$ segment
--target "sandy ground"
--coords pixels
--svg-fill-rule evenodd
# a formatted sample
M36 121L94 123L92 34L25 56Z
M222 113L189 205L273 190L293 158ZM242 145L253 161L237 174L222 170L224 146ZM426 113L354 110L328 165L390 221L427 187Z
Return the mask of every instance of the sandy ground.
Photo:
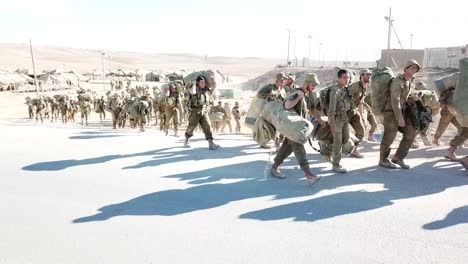
M24 95L4 93L0 95L1 108L0 119L2 168L0 190L0 263L270 263L465 263L468 258L468 177L460 164L444 161L445 147L412 149L407 161L413 168L409 170L388 170L376 166L379 144L363 143L364 159L343 158L343 164L350 172L346 174L333 173L330 166L307 144L308 159L314 172L324 177L312 188L306 183L293 156L280 167L288 179L282 180L265 177L264 170L275 154L258 148L248 133L215 135L216 142L223 146L220 150L210 151L201 133L195 134L191 149L182 148L182 138L168 137L152 126L144 134L131 129L111 130L110 120L100 123L95 114L89 127L73 124L65 125L48 121L40 125L26 118L26 107L23 103ZM468 154L465 148L458 154Z

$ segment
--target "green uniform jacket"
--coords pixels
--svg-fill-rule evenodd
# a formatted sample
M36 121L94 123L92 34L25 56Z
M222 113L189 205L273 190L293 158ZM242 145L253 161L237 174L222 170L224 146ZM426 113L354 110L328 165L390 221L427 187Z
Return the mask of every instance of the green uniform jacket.
M411 90L411 81L406 81L401 73L396 78L392 80L390 87L390 96L388 96L387 101L385 107L385 111L394 111L395 119L399 122L404 120L403 113L404 106L406 101L407 100Z

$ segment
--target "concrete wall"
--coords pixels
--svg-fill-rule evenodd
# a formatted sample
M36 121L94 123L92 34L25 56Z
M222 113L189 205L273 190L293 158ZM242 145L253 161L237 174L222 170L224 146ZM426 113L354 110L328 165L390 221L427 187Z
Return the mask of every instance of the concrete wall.
M381 50L381 56L378 67L385 66L389 66L392 68L404 68L404 67L409 59L414 59L423 65L424 59L424 50L408 49L392 49L388 50ZM389 62L387 56L390 52L390 60Z
M459 61L463 58L468 57L468 45L462 46L443 48L428 48L424 50L424 67L431 68L439 67L440 68L459 68Z

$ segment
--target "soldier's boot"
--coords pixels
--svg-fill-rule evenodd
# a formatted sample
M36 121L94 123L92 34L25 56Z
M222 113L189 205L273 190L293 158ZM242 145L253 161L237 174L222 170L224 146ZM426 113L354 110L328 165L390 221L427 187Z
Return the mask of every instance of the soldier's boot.
M467 169L468 171L468 156L465 157L460 159L460 163L462 164L466 171Z
M168 136L168 129L166 127L165 132L165 136Z
M174 136L177 137L178 137L178 129L175 129L175 131Z
M360 158L364 158L364 156L358 151L357 146L355 146L352 151L349 155L352 157Z
M277 178L283 179L287 178L283 175L282 175L279 169L279 164L275 162L275 163L272 164L270 172L270 176Z
M432 146L432 145L427 135L423 135L422 138L423 144L426 146Z
M446 155L444 157L452 161L459 161L459 159L457 158L455 153L456 147L451 145L448 150Z
M301 168L304 173L304 175L309 184L312 185L319 181L321 178L320 176L316 176L310 171L310 167L309 166L305 166Z
M184 147L186 148L190 148L189 140L189 136L188 138L186 134L185 136Z
M340 165L336 165L338 166L334 166L333 165L332 170L339 173L347 173L347 170L343 167Z
M410 166L404 163L403 159L399 158L398 156L394 155L394 156L391 161L391 162L400 166L401 168L406 169L410 169Z
M214 150L220 148L220 145L214 143L212 139L210 139L208 140L209 148L210 150Z

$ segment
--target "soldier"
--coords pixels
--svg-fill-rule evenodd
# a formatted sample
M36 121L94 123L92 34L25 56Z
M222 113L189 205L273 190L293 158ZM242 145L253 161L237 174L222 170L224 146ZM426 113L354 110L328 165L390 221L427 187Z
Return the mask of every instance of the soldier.
M287 78L285 82L284 89L286 94L295 89L300 88L295 83L296 76L292 73L291 73L287 75Z
M348 85L350 77L349 72L346 70L342 69L338 71L338 83L330 87L329 104L327 113L331 131L333 135L332 162L332 169L337 172L342 173L347 173L346 169L340 165L342 150L342 146L348 142L349 138L349 132L347 112L351 109L352 100L348 90Z
M236 101L234 106L232 110L232 114L236 123L236 125L235 129L236 133L240 133L241 131L241 125L240 121L241 117L241 113L239 107L239 103L240 102Z
M211 130L208 121L208 116L207 116L210 99L210 90L206 86L206 80L204 76L200 75L196 78L196 83L189 90L191 97L189 101L189 110L190 108L189 122L185 134L185 138L184 147L190 147L189 143L189 139L193 136L193 131L199 123L205 135L206 140L208 140L209 149L218 149L220 146L214 143Z
M105 120L105 116L106 102L103 95L101 98L97 100L96 99L95 106L95 112L98 113L99 113L100 119L101 121Z
M439 123L433 138L432 144L439 146L439 140L451 122L458 130L458 134L461 134L462 130L462 127L455 117L455 112L453 106L453 96L455 91L455 87L449 87L448 89L442 92L439 99L441 111L440 112L440 116Z
M39 100L36 100L36 123L39 122L39 118L42 124L47 105L46 106L46 102L42 96L37 99Z
M364 100L369 83L370 83L371 73L368 69L364 69L359 72L360 80L351 84L348 89L350 94L352 98L352 108L347 112L348 118L348 122L352 127L358 140L356 143L355 147L351 153L350 156L359 158L363 158L363 155L359 152L357 148L360 143L363 139L365 130L363 122L363 114Z
M450 146L445 157L446 158L453 161L459 161L461 160L456 157L455 151L458 147L462 146L468 137L468 127L463 127L461 133L457 134L450 142Z
M225 116L224 114L223 120L221 126L221 133L224 133L224 128L225 128L227 124L229 128L229 132L232 133L232 127L231 123L232 115L232 111L228 102L225 102L224 105L224 110Z
M363 104L363 109L366 114L367 118L366 116L367 123L365 122L364 122L367 129L368 124L371 126L369 131L368 134L368 139L367 137L368 142L376 142L376 140L373 136L377 128L377 123L376 118L372 110L371 105L371 93L370 93L365 96Z
M268 101L280 101L284 100L285 96L285 92L283 88L284 84L284 82L287 78L285 74L283 73L279 73L276 75L276 79L275 84L269 84L260 89L257 94L257 97L265 99Z
M396 168L396 164L404 169L408 169L411 167L404 163L404 159L407 155L410 148L415 138L416 132L409 115L404 113L405 109L409 110L412 108L406 105L411 89L411 82L415 74L420 70L420 66L416 60L411 59L407 63L403 73L394 78L389 86L390 92L386 102L383 114L384 122L384 129L382 139L380 146L380 155L379 166L390 168ZM395 154L390 162L388 159L391 151L390 147L394 140L398 131L402 133L403 137ZM413 98L413 100L417 100L417 98Z
M176 85L171 83L167 92L166 91L165 104L165 133L166 137L168 134L168 130L170 123L171 119L173 120L174 130L174 136L178 136L177 134L179 126L179 106L181 103L181 99L180 95L177 91L176 89Z
M312 174L306 156L306 152L303 144L295 142L287 138L285 138L275 158L270 171L271 176L282 179L286 178L279 170L279 165L293 152L306 178L310 184L314 184L321 178ZM284 104L284 109L293 109L297 114L301 114L306 118L307 110L307 103L304 98L308 94L310 93L320 84L316 74L312 73L306 77L303 87L292 91L288 94ZM322 126L324 123L321 119L319 114L313 106L312 106L314 118L315 116Z
M284 82L284 81L288 79L286 75L281 72L276 75L276 79L275 84L269 84L265 86L258 91L257 96L259 98L265 99L268 101L280 101L284 100L286 94L284 88L283 90ZM278 134L275 138L275 144L278 149L283 138L283 136ZM262 148L269 149L272 147L266 144L263 144L259 146Z
M113 130L117 128L117 123L120 117L120 113L122 110L123 103L118 94L116 92L110 99L108 104L108 109L111 113L113 126Z
M216 133L218 133L222 123L225 115L226 115L224 108L222 106L222 102L220 101L217 102L219 103L215 106L211 108L210 113L211 114L216 118L221 117L218 121L218 119L213 119L211 123L212 123L212 127Z

